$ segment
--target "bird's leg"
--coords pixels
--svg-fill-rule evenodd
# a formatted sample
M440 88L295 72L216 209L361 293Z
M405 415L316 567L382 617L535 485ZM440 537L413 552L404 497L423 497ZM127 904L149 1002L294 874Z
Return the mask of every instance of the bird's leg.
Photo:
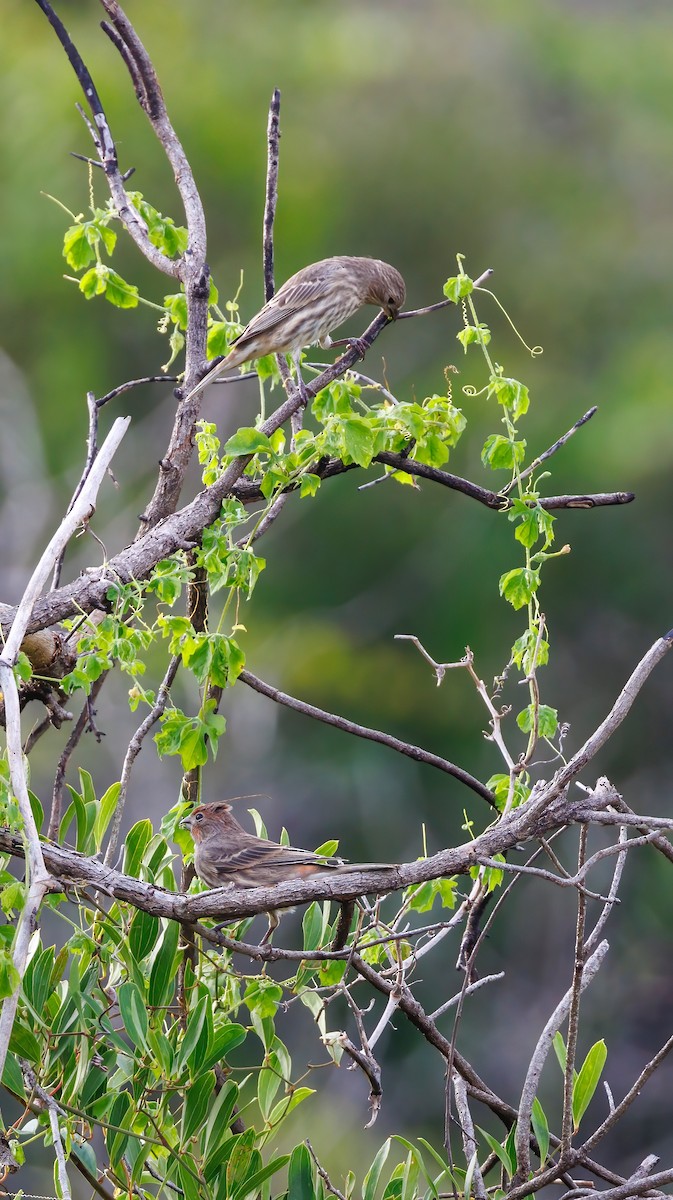
M269 926L267 931L260 942L260 946L267 944L270 940L275 930L278 926L280 922L280 918L279 914L276 910L272 910L267 913L269 920Z
M309 399L306 387L301 371L301 350L292 351L292 361L295 369L296 383L302 402L303 406L306 407Z

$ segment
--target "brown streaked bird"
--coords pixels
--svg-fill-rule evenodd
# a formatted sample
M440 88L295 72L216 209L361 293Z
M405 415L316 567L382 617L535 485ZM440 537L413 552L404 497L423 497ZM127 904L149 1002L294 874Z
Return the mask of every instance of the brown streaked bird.
M179 824L189 829L194 841L194 865L197 875L210 888L232 885L244 888L271 886L287 880L304 878L318 874L351 873L368 870L375 871L392 869L394 865L378 863L352 864L336 857L328 858L303 849L287 846L249 834L232 815L230 804L225 801L216 801L195 807ZM260 944L266 943L279 923L280 917L276 911L269 911L269 928Z
M234 342L227 356L208 372L185 398L188 400L224 371L273 353L291 353L298 371L300 350L316 343L327 349L332 343L329 333L365 305L379 305L391 321L396 317L404 301L406 292L404 280L396 269L383 261L366 257L334 256L305 267L289 278L254 317Z

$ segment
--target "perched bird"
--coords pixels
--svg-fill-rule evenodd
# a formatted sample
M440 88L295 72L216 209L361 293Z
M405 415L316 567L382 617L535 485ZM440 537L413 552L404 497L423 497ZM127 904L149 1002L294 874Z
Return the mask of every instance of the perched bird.
M197 875L210 889L230 884L245 888L270 886L288 880L305 878L316 874L351 873L369 870L375 871L391 869L393 865L380 863L350 864L339 858L328 858L303 849L287 846L249 834L232 815L230 804L225 801L216 801L195 807L179 824L190 830L194 843L194 865ZM269 928L261 944L268 941L280 919L277 912L271 911L269 915Z
M276 293L252 319L235 341L226 357L208 372L185 399L189 399L224 371L269 354L285 352L291 353L298 371L300 350L317 343L325 349L332 345L329 333L366 304L379 305L391 320L396 317L405 299L405 283L399 271L383 261L366 257L334 256L303 268L287 280Z

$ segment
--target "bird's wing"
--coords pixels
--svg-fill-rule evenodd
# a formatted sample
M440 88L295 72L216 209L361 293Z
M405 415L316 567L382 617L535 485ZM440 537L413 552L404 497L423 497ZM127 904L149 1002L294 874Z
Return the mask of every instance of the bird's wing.
M302 309L309 303L324 296L329 289L326 278L320 274L310 279L303 279L294 284L291 278L279 289L278 293L270 300L250 322L239 336L231 344L232 346L273 328L291 314Z
M219 849L216 855L209 851L209 863L225 872L237 872L255 869L260 866L272 867L294 865L298 866L311 865L319 865L327 868L336 867L341 864L341 860L333 858L324 858L311 852L293 847L283 847L273 842L261 839L230 850L225 848Z

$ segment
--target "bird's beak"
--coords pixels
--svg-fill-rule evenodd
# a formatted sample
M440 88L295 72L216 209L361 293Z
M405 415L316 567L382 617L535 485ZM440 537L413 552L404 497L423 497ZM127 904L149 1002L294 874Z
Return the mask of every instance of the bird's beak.
M191 814L189 814L179 821L179 826L190 830L192 823L192 818Z

